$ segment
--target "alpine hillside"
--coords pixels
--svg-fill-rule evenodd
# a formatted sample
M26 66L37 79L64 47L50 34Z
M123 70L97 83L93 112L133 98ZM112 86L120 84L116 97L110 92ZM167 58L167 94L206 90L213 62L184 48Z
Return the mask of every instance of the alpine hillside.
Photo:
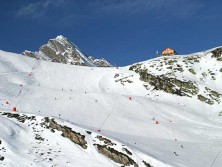
M76 46L63 37L59 36L40 48L40 52L30 53L29 57L3 51L0 52L0 166L14 167L21 166L33 166L37 167L54 166L81 167L85 166L104 167L126 166L133 167L222 167L222 161L222 76L222 46L201 52L185 55L164 56L122 67L98 67L93 59L82 54Z

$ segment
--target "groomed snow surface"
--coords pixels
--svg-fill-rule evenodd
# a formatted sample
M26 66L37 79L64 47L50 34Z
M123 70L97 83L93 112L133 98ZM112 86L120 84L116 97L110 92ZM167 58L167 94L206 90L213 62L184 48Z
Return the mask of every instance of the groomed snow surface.
M134 161L140 166L145 167L143 160L155 167L222 167L222 117L217 115L222 109L222 104L209 105L200 101L196 98L182 97L165 93L161 91L146 90L137 73L129 71L129 67L113 68L105 68L74 66L48 62L27 57L11 53L0 51L0 98L1 112L13 112L11 108L16 107L17 111L13 113L34 114L37 118L37 123L45 116L54 117L63 124L68 126L85 135L88 142L88 149L83 149L62 136L58 132L52 133L48 130L41 129L41 127L36 127L46 139L41 144L37 143L33 136L34 134L32 126L27 123L23 124L0 114L0 159L3 155L4 160L0 162L0 166L7 166L11 167L24 166L90 166L94 167L105 166L122 166L99 153L93 145L93 135L103 135L117 143L117 148L123 145L132 151ZM207 63L210 69L221 65L212 60L203 53L199 53L203 58L201 62L205 68ZM218 80L214 82L207 82L202 86L210 85L219 92L222 92L221 84L222 82L222 73L217 73ZM189 74L183 73L184 77L198 82L197 78L193 77ZM121 84L120 79L126 77L133 82ZM86 134L85 130L93 132L91 136ZM147 61L146 65L153 61ZM151 71L156 74L159 71ZM45 155L40 156L41 152ZM195 69L199 69L198 65Z

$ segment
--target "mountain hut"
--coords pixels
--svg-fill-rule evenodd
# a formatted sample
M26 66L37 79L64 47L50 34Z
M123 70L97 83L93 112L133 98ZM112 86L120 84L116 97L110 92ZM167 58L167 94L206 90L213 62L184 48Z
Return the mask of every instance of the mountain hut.
M176 51L170 48L167 48L162 51L162 56L169 56L178 54Z

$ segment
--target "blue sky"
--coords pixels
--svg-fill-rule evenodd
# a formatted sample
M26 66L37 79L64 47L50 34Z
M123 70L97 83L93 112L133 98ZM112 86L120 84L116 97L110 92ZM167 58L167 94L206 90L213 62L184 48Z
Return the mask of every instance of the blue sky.
M35 0L0 0L0 34L1 38L0 43L0 49L6 51L20 53L25 50L36 51L43 44L47 43L48 39L53 38L61 34L68 38L79 47L82 51L88 55L99 58L103 57L113 64L122 66L149 59L155 57L156 51L160 51L167 47L171 47L181 54L186 54L204 50L214 47L222 45L222 1L218 0Z

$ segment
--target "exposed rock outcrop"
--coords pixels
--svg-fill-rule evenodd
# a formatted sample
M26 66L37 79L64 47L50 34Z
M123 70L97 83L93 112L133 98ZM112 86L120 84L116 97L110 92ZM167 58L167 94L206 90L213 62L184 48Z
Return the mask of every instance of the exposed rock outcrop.
M148 163L143 160L142 162L143 162L146 167L154 167L152 166Z
M178 80L180 79L166 77L165 75L156 76L152 74L150 74L147 70L139 69L138 68L134 71L140 74L140 80L141 80L148 83L153 86L155 90L162 90L167 93L174 94L181 96L189 96L197 94L199 90L195 83L194 83L190 81L184 81ZM134 67L130 67L131 70L134 70Z
M1 156L0 154L0 161L4 161L4 156Z
M22 53L21 54L23 55L34 58L37 58L37 55L33 52L26 50Z
M132 159L127 155L112 148L108 146L104 145L96 144L96 146L99 152L100 153L109 158L117 163L119 163L126 166L134 165L134 167L138 167L138 164Z
M22 123L23 123L27 120L33 121L31 120L36 120L36 117L34 116L20 115L22 114L10 113L5 112L1 114L4 115L8 117L9 118L13 118L17 120Z
M176 72L181 74L185 69L194 75L198 74L193 70L195 69L189 67L190 64L198 63L200 58L199 56L192 56L188 57L185 57L183 61L187 66L183 68L182 67L182 66L178 64L177 60L174 58L171 60L165 58L162 60L153 60L156 61L160 61L159 65L163 64L166 60L166 64L168 67L165 69L170 70L170 72L168 71L162 74L156 75L153 73L141 63L133 65L128 69L134 71L140 75L140 80L144 81L144 86L148 89L150 89L149 85L153 86L153 90L159 90L163 91L167 93L174 94L180 96L195 97L202 102L207 103L205 104L213 105L215 102L219 104L221 101L222 94L221 94L216 91L206 87L204 91L204 94L200 94L200 89L201 89L198 84L194 81L189 80L185 80L185 78L183 78L183 80L178 78L178 75L175 75ZM205 82L203 81L207 76L211 77L211 80L216 80L216 76L215 73L208 69L208 70L209 71L200 73L199 75L203 75L202 76L199 81ZM220 55L220 49L216 51L215 50L215 55ZM154 68L156 66L154 62L150 67L150 68ZM162 71L161 70L162 66L159 66L156 70ZM168 66L170 63L172 66ZM209 75L207 75L207 72L208 72ZM168 68L171 67L173 68Z
M72 130L71 128L64 126L59 125L54 119L50 119L46 118L46 122L49 122L49 129L61 131L62 132L62 136L69 139L70 140L76 144L80 146L84 149L87 149L87 143L85 139L85 136Z
M100 135L96 136L97 140L98 138L99 140L105 142L103 143L111 146L115 145L117 145L110 140L102 136L98 136Z
M222 48L218 48L210 52L213 54L212 57L212 58L216 58L218 61L222 61Z
M96 59L91 56L88 57L96 66L101 67L112 67L112 66L108 61L103 58L99 59Z

